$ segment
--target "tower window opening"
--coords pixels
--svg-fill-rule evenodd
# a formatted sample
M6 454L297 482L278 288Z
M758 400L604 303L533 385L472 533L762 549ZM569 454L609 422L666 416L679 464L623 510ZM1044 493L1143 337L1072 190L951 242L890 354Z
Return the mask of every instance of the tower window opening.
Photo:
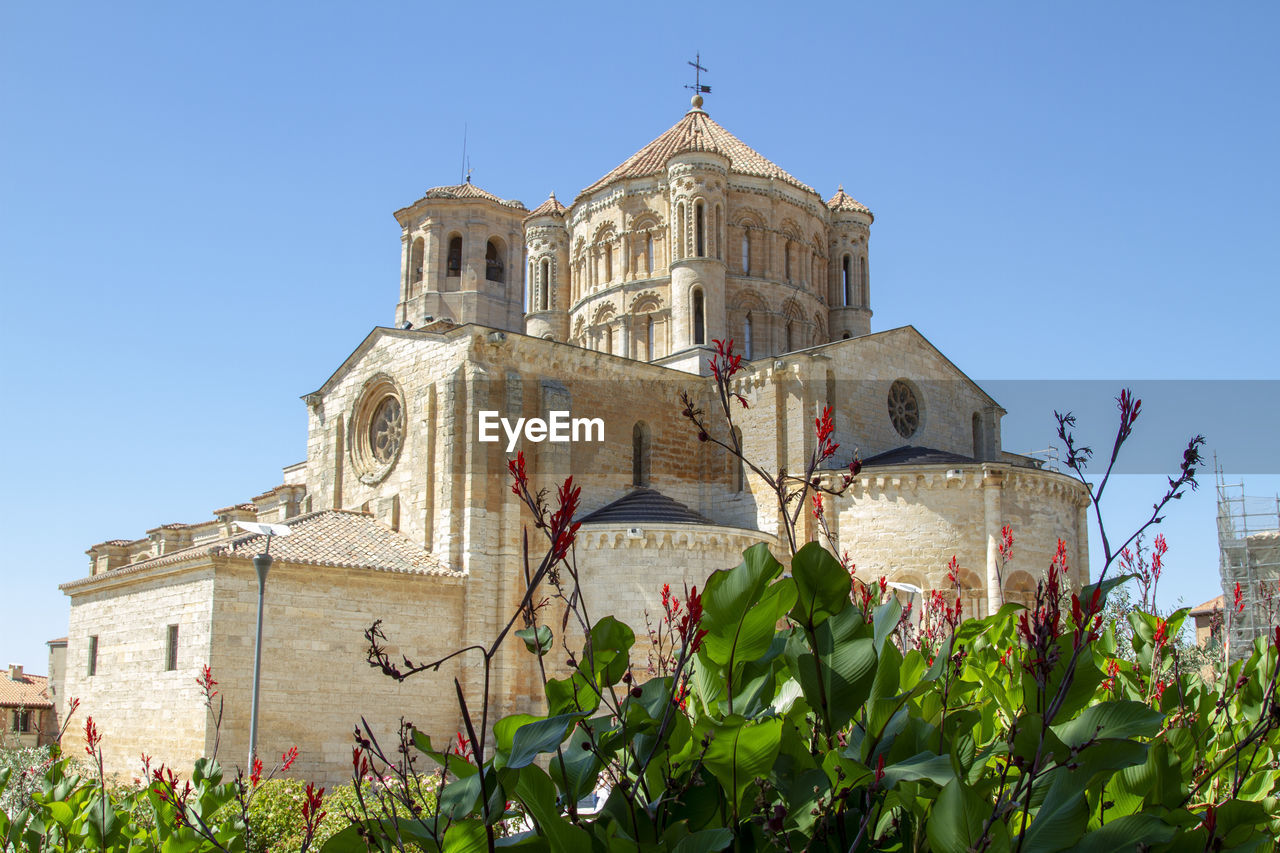
M410 275L409 280L414 283L422 281L424 274L424 240L420 237L413 240L411 245L410 260Z
M748 230L744 232L741 245L741 261L742 271L744 275L750 275L751 269L750 246L750 232Z
M793 321L788 320L785 326L785 350L789 352L793 349Z
M694 289L692 300L693 345L704 345L706 341L705 326L704 296L701 289Z
M700 201L695 204L695 255L698 257L706 257L705 215L705 208L703 202Z
M864 256L859 259L859 285L860 289L859 296L859 303L861 307L865 307L869 304L867 260Z
M745 319L743 341L744 353L744 357L749 360L753 358L752 348L753 346L753 319L751 313L748 312Z
M852 305L852 297L851 288L853 283L851 273L851 260L850 256L846 254L842 260L842 278L841 282L842 292L842 305L846 307Z
M654 270L654 240L651 234L647 236L646 245L646 272L651 275Z
M487 244L486 251L486 280L497 282L505 282L505 265L500 250L491 239Z
M655 328L651 315L646 322L646 332L647 350L646 355L647 359L652 360L655 356Z
M550 310L549 292L550 293L551 274L549 260L543 259L540 265L541 269L540 282L540 299L539 310Z
M632 483L636 487L646 487L650 485L650 457L651 443L649 427L642 421L637 421L633 427L633 453L632 466L633 470Z
M784 277L787 282L790 282L792 278L792 245L790 240L786 240L784 248Z
M447 256L447 277L460 276L461 272L462 258L462 237L454 235L449 241Z
M604 260L604 280L606 284L612 281L613 275L613 250L611 244L607 243L603 246Z
M678 239L673 242L673 246L676 250L676 259L686 256L686 230L687 226L685 204L682 202L677 205Z

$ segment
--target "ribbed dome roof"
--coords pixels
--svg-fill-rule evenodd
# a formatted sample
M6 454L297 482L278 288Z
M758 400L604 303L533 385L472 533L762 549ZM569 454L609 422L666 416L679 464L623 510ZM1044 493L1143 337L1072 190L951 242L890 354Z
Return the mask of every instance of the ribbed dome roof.
M525 219L527 221L539 216L548 216L563 217L567 208L556 199L553 192L549 198L531 212Z
M492 193L473 184L469 181L458 185L442 186L432 188L426 191L423 198L432 199L459 199L463 200L476 199L488 200L502 205L519 209L526 209L520 201L502 199Z
M581 192L580 197L620 179L641 177L661 172L670 158L677 154L692 151L703 151L721 154L730 160L730 171L745 175L777 179L803 190L818 195L815 191L748 146L708 116L704 110L694 108L690 110L682 119L660 136L638 151L616 168Z
M584 524L600 523L609 524L689 524L716 525L713 521L692 510L687 506L650 488L636 488L619 499L596 510L579 520Z
M870 210L864 205L854 199L845 193L842 184L835 195L826 201L827 207L835 212L847 211L863 213L870 215Z

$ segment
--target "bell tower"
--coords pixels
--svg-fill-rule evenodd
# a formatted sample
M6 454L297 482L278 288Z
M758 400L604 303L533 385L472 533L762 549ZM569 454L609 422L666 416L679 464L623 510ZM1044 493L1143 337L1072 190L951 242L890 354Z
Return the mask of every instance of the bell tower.
M569 334L570 283L569 234L565 224L566 209L553 194L524 220L524 245L529 264L526 276L527 288L526 300L527 310L524 321L525 333L531 336L551 339L562 342L567 341Z
M869 209L846 194L841 185L834 196L826 202L831 215L828 275L829 334L832 341L869 334L872 311L870 307L868 254L869 230L874 218Z
M523 218L528 211L520 201L505 200L472 184L469 178L463 184L431 188L420 200L394 213L402 229L402 254L400 296L395 318L396 327L418 327L442 318L458 324L475 323L498 329L523 332Z

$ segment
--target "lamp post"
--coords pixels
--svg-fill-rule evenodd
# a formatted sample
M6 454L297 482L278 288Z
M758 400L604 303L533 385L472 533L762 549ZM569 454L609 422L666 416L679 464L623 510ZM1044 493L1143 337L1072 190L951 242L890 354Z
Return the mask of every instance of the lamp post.
M258 587L255 650L250 718L249 745L247 771L252 774L256 752L257 726L260 686L261 658L264 612L265 586L272 559L269 553L272 537L289 535L292 531L287 525L258 522L247 522L237 521L235 525L248 532L266 536L266 545L263 552L254 556L253 562L258 580Z

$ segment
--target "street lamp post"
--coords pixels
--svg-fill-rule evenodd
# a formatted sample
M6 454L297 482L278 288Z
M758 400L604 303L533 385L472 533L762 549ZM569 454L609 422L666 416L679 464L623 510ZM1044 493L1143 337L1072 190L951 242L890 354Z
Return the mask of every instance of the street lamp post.
M248 532L267 536L264 552L254 556L253 562L258 580L257 612L254 663L250 717L249 744L247 770L252 775L256 753L257 728L261 672L261 660L264 614L265 586L272 559L269 552L273 536L285 536L292 532L287 525L258 522L248 522L236 521L237 526Z

